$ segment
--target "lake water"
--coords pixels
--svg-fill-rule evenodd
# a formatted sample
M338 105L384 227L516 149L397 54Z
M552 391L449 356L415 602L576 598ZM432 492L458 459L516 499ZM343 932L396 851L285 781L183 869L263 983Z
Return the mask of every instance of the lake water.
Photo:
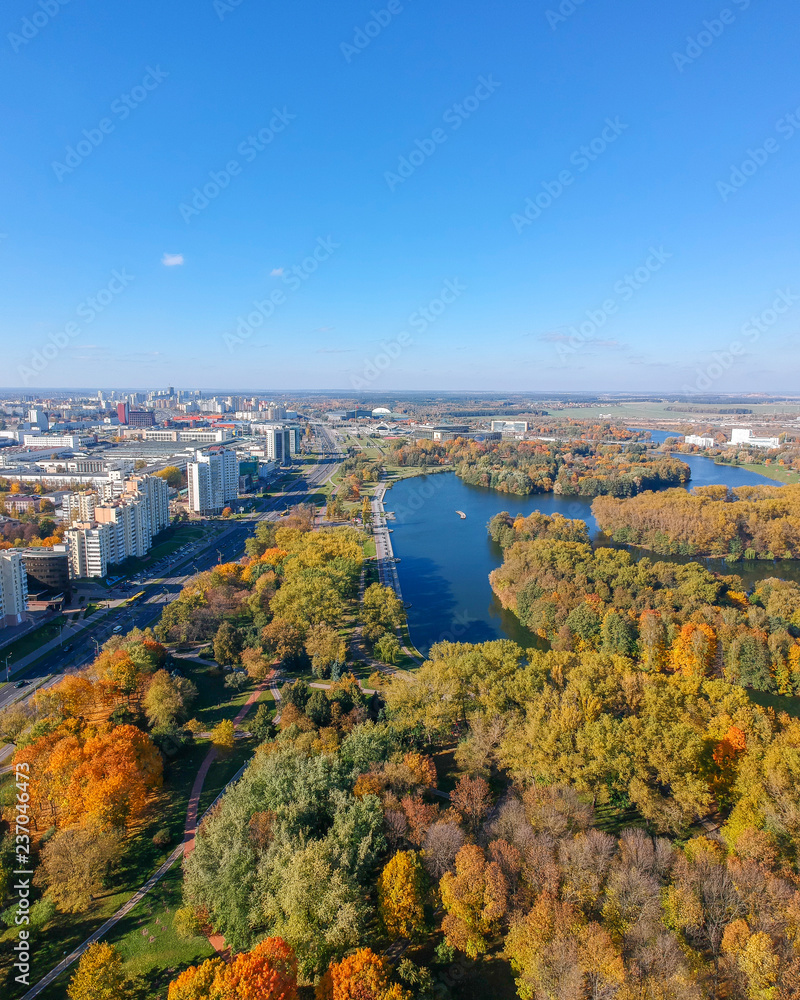
M395 512L392 540L404 601L412 606L408 609L409 628L415 645L425 654L434 643L445 640L476 643L507 637L529 646L536 640L511 613L503 610L490 588L488 574L502 563L502 550L488 537L487 522L500 511L526 516L536 510L586 520L593 537L598 537L597 525L591 514L591 498L565 497L548 494L519 497L465 484L451 472L403 480L395 484L386 494L386 509ZM707 458L680 456L692 467L692 485L726 484L732 486L759 484L778 485L765 477L731 466L718 466ZM800 581L800 568L796 562L728 564L720 560L707 560L708 567L719 572L740 574L748 586L769 575ZM636 556L662 558L640 550L632 550ZM465 520L458 516L459 509L467 515Z

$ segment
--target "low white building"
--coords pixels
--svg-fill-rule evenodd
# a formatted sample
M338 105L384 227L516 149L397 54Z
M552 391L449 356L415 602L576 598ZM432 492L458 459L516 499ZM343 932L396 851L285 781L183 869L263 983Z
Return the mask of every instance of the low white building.
M715 441L713 437L709 437L693 435L686 435L684 438L684 443L690 445L705 448L711 448L715 446Z
M778 437L757 437L753 436L753 431L749 428L732 428L731 439L729 446L737 446L754 447L766 449L775 449L780 447L780 442Z
M74 450L79 450L81 446L81 439L78 435L62 434L29 434L27 433L23 435L22 445L29 446L47 448L64 448Z

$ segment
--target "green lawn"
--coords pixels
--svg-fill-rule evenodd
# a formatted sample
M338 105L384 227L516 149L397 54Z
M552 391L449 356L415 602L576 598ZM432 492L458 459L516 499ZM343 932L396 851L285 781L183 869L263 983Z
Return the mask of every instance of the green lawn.
M77 915L58 915L45 929L34 951L31 983L35 982L117 910L166 858L183 836L189 798L198 770L211 746L206 739L166 762L163 793L148 822L129 839L126 851L113 877L113 885L86 913ZM236 693L225 687L223 676L216 677L214 667L189 661L178 661L180 670L198 686L199 697L192 712L210 730L221 719L234 717L249 696L252 687ZM256 740L237 740L233 752L215 761L208 774L200 802L201 814L254 752ZM63 1000L66 977L62 977L41 995L46 1000ZM168 956L153 954L153 963L163 967L171 962L176 941L167 936ZM155 847L152 838L161 829L169 830L170 842L166 847ZM7 973L9 965L7 951L0 960L0 972ZM11 940L12 932L0 933L0 945ZM0 802L5 792L5 783L0 785ZM164 994L147 994L154 998Z
M0 665L5 666L6 657L9 657L9 665L13 665L59 635L61 626L66 621L62 615L43 625L34 631L14 641L0 650Z
M773 708L777 712L785 711L792 717L800 718L800 697L794 697L784 696L763 692L759 692L747 689L747 694L753 702L763 707Z
M754 463L750 464L735 466L738 468L744 469L784 484L795 484L800 482L800 473L782 466L776 464L766 465L762 463ZM728 463L716 463L722 466L728 466Z

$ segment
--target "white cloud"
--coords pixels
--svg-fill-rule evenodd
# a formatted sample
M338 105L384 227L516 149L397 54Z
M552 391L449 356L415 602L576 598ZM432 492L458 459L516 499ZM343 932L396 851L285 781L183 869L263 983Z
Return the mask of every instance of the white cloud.
M168 267L181 266L184 264L184 254L176 254L164 253L161 261L163 265Z
M284 270L283 266L278 268L275 268L270 271L270 276L275 277L279 277L284 274Z

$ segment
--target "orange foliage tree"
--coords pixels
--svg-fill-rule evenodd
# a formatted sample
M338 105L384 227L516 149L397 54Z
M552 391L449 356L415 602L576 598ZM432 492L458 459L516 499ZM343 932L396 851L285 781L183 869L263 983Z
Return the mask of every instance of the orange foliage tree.
M15 763L24 762L30 765L30 790L33 819L38 827L42 824L61 826L84 822L95 822L103 826L120 827L133 824L142 818L150 803L152 793L162 786L163 774L162 758L149 736L133 726L121 726L98 732L68 721L54 731L16 752Z
M317 1000L403 1000L410 995L398 987L390 985L388 962L368 948L363 948L339 962L331 965L317 987L316 992Z
M688 677L707 677L715 662L717 647L716 633L710 625L703 623L688 622L682 627L670 650L672 669Z
M495 861L487 863L483 850L476 845L468 845L460 849L455 860L456 874L448 872L441 878L440 889L443 904L447 912L442 925L449 944L473 958L487 951L491 938L499 929L499 922L506 912L508 904L508 885L500 867Z
M228 965L220 959L209 959L201 965L188 968L169 985L168 1000L297 1000L297 961L294 952L282 938L272 937L260 942L252 951L240 953Z

